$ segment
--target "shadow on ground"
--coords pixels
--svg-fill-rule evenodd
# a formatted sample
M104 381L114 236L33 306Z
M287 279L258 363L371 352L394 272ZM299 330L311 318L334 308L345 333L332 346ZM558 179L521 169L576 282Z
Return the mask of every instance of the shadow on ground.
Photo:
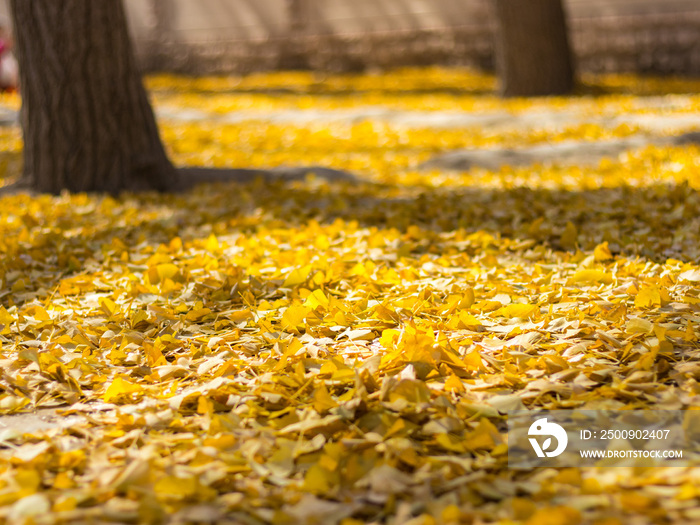
M198 186L186 192L170 195L149 193L124 195L116 199L102 196L30 196L22 194L0 198L5 257L0 266L6 272L43 276L28 287L37 290L37 297L47 297L62 278L93 270L105 261L105 248L117 240L131 250L148 245L154 250L178 236L184 241L206 238L210 233L252 235L261 229L290 229L311 223L330 224L337 220L357 221L358 226L378 231L394 229L407 239L420 230L420 241L410 241L401 256L418 257L428 253L437 257L456 246L450 235L459 229L466 234L482 231L494 237L521 240L529 247L538 246L555 251L591 250L599 243L608 241L612 253L662 262L670 258L696 263L700 258L700 199L697 192L686 185L655 184L644 187L623 186L575 191L524 188L490 189L476 186L439 188L417 185L380 184L360 179L329 181L321 177L259 177L254 169L241 176L245 183L223 183ZM213 179L226 177L227 170L193 170ZM13 292L7 287L0 290L0 304L7 304ZM472 257L480 254L472 247L464 247ZM22 235L22 242L12 242L12 237Z

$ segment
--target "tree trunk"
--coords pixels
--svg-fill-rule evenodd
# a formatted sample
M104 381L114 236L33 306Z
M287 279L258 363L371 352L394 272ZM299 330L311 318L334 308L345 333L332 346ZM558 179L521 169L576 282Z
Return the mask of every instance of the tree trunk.
M122 190L168 190L175 182L176 172L164 151L152 111L136 67L121 0L10 0L16 39L16 50L20 66L20 86L22 97L21 119L24 141L24 184L40 192L58 193L62 191L117 193Z
M287 38L282 41L282 46L280 54L279 64L283 69L300 70L309 69L309 62L308 51L306 48L306 39L308 36L308 32L310 8L309 0L287 0L288 28Z
M501 85L501 94L506 97L517 96L540 96L568 94L574 87L574 72L562 0L496 0L496 16L498 24L497 67Z
M174 0L151 0L151 10L153 18L155 39L161 42L169 42L172 38L173 27L175 22L177 9Z

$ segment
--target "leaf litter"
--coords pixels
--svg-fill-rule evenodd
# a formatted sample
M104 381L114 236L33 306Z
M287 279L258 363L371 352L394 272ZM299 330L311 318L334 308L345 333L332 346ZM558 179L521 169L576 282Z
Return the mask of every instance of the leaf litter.
M481 140L478 130L414 130L369 123L328 128L274 125L261 121L239 125L161 122L168 147L176 162L204 165L326 164L359 172L360 182L327 182L310 174L305 180L200 187L185 195L61 196L7 196L0 208L0 413L0 516L14 523L166 522L269 523L464 523L597 524L697 522L699 468L508 470L504 413L523 408L693 409L700 402L698 198L698 150L694 147L645 148L584 170L558 165L452 174L417 171L427 153ZM328 86L363 86L363 103L442 109L449 101L420 92L423 76L409 71L402 74L331 79ZM221 96L221 105L265 103L266 96L243 89L289 81L297 91L274 104L327 104L302 77L270 75L241 80ZM614 113L646 98L632 89L625 95L554 100L534 104L587 104ZM156 99L190 101L201 88L183 80L160 77L150 82ZM499 104L491 95L478 94L490 80L470 74L458 105ZM516 143L571 139L541 129L488 138ZM71 422L25 429L12 418L38 410ZM7 129L2 137L10 159L20 155L16 129ZM2 164L6 178L16 175L18 164L13 159ZM222 89L222 78L196 81ZM432 71L428 80L439 85L440 75ZM397 78L407 97L396 94ZM601 85L619 85L609 76ZM447 85L456 73L443 73ZM206 103L216 106L216 91Z

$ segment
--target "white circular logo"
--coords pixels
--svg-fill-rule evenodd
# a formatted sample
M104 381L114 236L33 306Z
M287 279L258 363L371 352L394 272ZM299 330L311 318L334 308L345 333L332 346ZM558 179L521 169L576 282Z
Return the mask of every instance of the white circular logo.
M564 451L568 443L568 437L566 432L563 427L556 423L548 422L546 418L541 418L533 423L530 427L528 432L529 440L534 450L538 457L557 457ZM552 444L552 436L556 439L557 445L554 450L548 451ZM549 436L544 441L541 447L538 438L531 436Z

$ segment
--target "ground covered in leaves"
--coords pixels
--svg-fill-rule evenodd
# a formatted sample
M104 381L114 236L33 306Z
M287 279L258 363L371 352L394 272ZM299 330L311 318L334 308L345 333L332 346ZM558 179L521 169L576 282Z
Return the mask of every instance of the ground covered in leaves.
M203 186L183 195L64 196L7 196L0 200L0 434L0 516L15 523L165 522L268 523L515 524L558 525L699 522L700 468L508 470L504 414L517 408L693 408L700 404L698 329L700 302L700 151L696 146L642 148L586 168L552 165L453 172L417 169L429 157L454 149L600 140L651 132L628 125L590 124L500 129L419 127L376 119L347 122L274 122L265 116L278 111L332 111L358 107L411 111L510 112L570 111L586 116L662 113L669 118L693 116L700 108L696 83L613 77L589 79L575 98L500 101L493 95L493 79L459 71L422 70L352 77L279 74L236 79L148 79L168 148L176 163L203 166L323 165L355 171L360 182L328 182L310 174L305 181ZM19 173L21 142L17 127L0 128L0 167L7 182ZM24 414L40 410L49 424L24 424ZM220 117L240 110L251 116L246 122L227 122ZM186 119L193 108L211 118ZM16 108L18 99L5 96L0 103Z

